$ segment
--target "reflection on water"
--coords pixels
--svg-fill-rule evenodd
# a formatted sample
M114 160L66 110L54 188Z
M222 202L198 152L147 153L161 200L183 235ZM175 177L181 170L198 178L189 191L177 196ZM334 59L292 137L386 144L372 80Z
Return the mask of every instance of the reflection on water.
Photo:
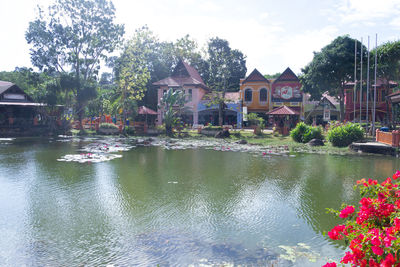
M95 266L112 264L116 266L181 265L208 265L228 263L247 265L302 266L319 266L330 258L338 259L343 252L341 244L332 242L323 237L322 232L331 228L337 221L324 212L327 207L338 208L342 202L357 203L357 194L351 190L354 182L362 177L383 179L399 168L399 161L392 157L312 155L298 154L294 157L280 156L264 157L246 153L225 152L201 149L167 150L160 147L136 147L129 151L115 152L124 157L107 162L93 163L60 162L56 160L67 154L76 154L93 140L70 142L57 142L53 140L18 139L0 141L0 230L2 234L0 241L0 266L41 265L60 266L82 265Z

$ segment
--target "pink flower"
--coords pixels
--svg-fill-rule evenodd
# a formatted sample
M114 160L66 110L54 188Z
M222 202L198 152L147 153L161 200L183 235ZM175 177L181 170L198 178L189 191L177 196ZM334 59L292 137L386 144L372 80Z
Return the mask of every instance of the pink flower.
M386 247L390 247L392 244L390 243L394 240L396 240L396 238L388 234L383 240Z
M332 263L327 263L321 267L337 267L337 264L334 262L330 262Z
M346 218L355 211L354 207L352 206L348 206L341 211L339 216L342 218Z
M381 241L380 241L378 236L376 236L371 239L371 244L375 246L379 246L381 243Z
M336 226L332 229L332 230L328 232L328 236L333 240L339 240L343 239L343 235L340 234L345 230L345 225L338 225Z
M381 256L383 253L384 252L382 248L377 246L372 246L371 248L373 252L377 255Z
M353 261L353 257L354 258L352 253L350 252L345 252L345 256L341 259L341 263L347 264L348 263Z
M382 261L380 266L385 267L389 267L394 266L394 265L396 261L396 260L392 254L390 252L386 257L384 261L383 262Z

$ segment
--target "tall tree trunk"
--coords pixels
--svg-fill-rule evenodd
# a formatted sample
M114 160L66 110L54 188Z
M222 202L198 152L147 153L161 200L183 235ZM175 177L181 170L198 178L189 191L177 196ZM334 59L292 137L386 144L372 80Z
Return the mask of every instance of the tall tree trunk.
M222 126L223 125L224 113L223 115L224 111L223 113L224 106L224 102L222 101L221 101L219 103L219 126Z
M77 63L75 71L76 79L76 83L77 89L76 87L77 92L78 100L77 98L78 113L79 127L82 132L83 130L83 122L82 124L83 116L84 114L83 115L83 111L84 113L81 93L80 69L79 58L78 56L77 61Z

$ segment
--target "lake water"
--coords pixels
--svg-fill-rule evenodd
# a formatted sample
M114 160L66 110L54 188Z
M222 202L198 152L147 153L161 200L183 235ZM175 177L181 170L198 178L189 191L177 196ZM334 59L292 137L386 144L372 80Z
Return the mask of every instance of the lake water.
M325 212L325 208L339 208L342 202L353 204L357 202L358 195L352 188L356 180L365 177L384 179L400 167L399 159L384 156L295 154L290 156L264 156L260 153L225 152L202 148L178 150L167 149L157 146L137 146L128 151L114 152L123 157L99 163L88 162L84 163L57 161L67 154L81 154L81 147L99 140L30 139L0 140L0 266L157 266L220 265L225 264L263 266L319 266L329 259L339 259L345 250L342 244L331 241L321 233L329 230L339 221Z

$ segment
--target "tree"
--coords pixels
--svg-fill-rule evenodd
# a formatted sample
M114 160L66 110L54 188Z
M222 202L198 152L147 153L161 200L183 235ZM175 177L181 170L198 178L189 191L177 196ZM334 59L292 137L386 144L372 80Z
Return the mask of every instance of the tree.
M279 77L282 73L278 72L279 73L271 74L266 74L263 76L267 79L275 79Z
M89 99L95 96L93 86L100 67L100 61L107 58L107 53L113 52L117 45L120 44L124 31L123 25L114 24L115 14L115 9L111 1L105 0L56 0L54 4L50 7L47 15L39 7L39 12L38 16L34 21L30 22L25 36L28 43L32 45L31 52L31 58L32 64L42 70L58 74L71 72L75 81L74 90L76 105L76 109L81 122L85 105Z
M123 120L126 121L127 117L127 110L131 103L132 102L140 101L144 96L146 89L146 84L150 78L150 74L146 65L146 61L145 60L147 52L145 47L141 45L140 40L137 34L127 44L119 60L119 70L117 91L119 94L117 101L120 105L123 112ZM125 128L125 122L124 124L124 130Z
M340 118L342 122L344 119L344 95L345 83L354 80L354 48L355 40L347 36L339 36L328 45L321 49L321 52L314 52L313 60L306 66L302 70L303 74L299 77L303 86L302 88L304 92L310 93L313 99L319 99L324 92L328 91L331 96L336 96L340 102ZM357 52L357 57L360 58L360 48ZM357 46L361 48L361 43L357 41ZM366 59L366 52L362 54ZM365 46L362 51L366 51Z
M211 103L218 105L219 115L219 125L223 125L224 113L226 99L224 94L228 91L238 91L240 79L244 77L247 71L245 57L241 51L230 48L228 41L215 37L217 38L211 38L208 43L208 56L209 76L206 82L213 92Z
M375 62L374 59L377 52L377 76L381 78L383 81L385 89L385 95L391 94L390 87L390 81L396 80L400 80L400 41L395 41L393 42L387 42L379 46L371 51L371 56L373 64L371 64L371 73L374 73ZM386 122L390 121L389 120L389 114L387 111L386 116ZM387 110L389 110L388 104L390 103L386 102Z
M163 96L160 100L160 104L159 108L163 111L163 120L165 124L166 132L166 136L172 136L172 128L178 124L180 120L179 115L184 107L185 103L187 102L185 94L179 90L174 91L171 87Z

